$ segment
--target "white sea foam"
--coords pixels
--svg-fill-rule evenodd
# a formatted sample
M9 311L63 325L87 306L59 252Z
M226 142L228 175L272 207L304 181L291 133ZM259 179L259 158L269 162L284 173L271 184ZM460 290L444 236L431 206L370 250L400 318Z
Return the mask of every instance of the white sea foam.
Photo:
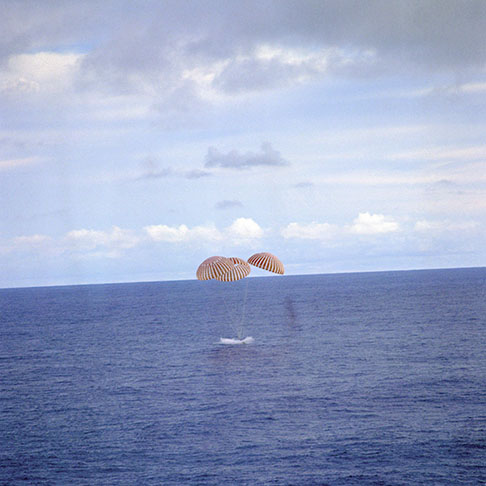
M250 336L247 337L243 339L229 338L220 338L220 344L227 344L231 345L244 344L250 344L254 342L254 338Z

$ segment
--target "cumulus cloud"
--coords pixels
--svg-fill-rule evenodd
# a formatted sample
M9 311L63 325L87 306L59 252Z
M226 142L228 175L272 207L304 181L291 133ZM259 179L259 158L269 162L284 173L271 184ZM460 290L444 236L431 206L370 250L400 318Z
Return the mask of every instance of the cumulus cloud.
M34 252L47 255L59 255L81 257L121 258L125 252L138 246L153 243L186 244L198 247L205 244L234 245L244 245L249 244L264 237L266 232L251 218L237 218L230 225L220 229L213 224L201 225L190 227L184 224L172 226L163 224L145 226L142 230L124 229L114 225L110 230L79 229L71 230L62 237L56 238L42 234L25 235L12 238L0 242L0 253L5 254L16 252Z
M205 167L217 167L241 170L262 166L268 166L279 167L288 165L288 163L277 150L273 149L270 143L266 142L261 145L261 151L258 153L251 152L241 153L236 150L233 150L225 154L212 147L209 148L206 157Z
M351 232L361 235L368 235L388 233L399 231L399 224L392 219L381 214L371 214L367 212L365 213L360 213L357 218L353 221L353 225L349 228Z
M144 226L144 230L151 240L158 242L173 243L184 243L197 242L201 243L212 242L224 242L236 244L256 239L262 238L264 234L263 229L255 221L250 218L238 218L229 226L221 230L214 225L198 226L191 228L183 224L178 226L158 225Z
M229 235L236 239L258 239L262 237L264 233L263 229L251 218L238 218L228 227L227 231Z

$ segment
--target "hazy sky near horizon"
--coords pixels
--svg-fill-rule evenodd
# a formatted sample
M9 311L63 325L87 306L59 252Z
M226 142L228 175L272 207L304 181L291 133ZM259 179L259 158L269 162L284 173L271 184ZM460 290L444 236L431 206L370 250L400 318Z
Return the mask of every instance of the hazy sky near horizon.
M0 21L0 287L194 278L197 265L209 255L248 256L259 250L278 254L290 274L486 265L486 2L473 0L269 1L11 1L3 0Z

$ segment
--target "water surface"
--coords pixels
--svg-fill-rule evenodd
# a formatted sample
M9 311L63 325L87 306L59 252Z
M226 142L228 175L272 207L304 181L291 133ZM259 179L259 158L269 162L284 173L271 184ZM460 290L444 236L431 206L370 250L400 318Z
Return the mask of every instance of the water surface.
M486 269L447 270L256 278L234 284L195 281L79 286L0 290L0 484L5 485L209 485L224 484L247 485L412 485L416 484L477 485L486 482L486 382L485 377ZM234 346L217 344L220 337L232 337L243 323L243 335L253 335L254 344Z

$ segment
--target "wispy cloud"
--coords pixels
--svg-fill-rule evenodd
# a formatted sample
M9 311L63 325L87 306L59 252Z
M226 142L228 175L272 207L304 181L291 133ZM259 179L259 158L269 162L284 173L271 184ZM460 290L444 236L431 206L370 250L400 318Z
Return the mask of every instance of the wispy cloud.
M367 212L363 213L359 213L358 217L353 220L352 224L340 226L324 222L299 223L295 222L289 224L281 230L281 235L286 239L316 240L327 241L338 238L346 238L352 235L378 235L388 233L392 233L400 230L400 225L393 218L380 214L372 214Z
M223 201L219 201L215 204L215 208L219 210L223 210L240 207L244 207L241 201L237 200L221 200Z
M261 152L251 152L241 153L237 150L233 150L225 154L213 147L209 148L206 157L205 167L217 167L240 170L248 169L261 166L280 167L290 165L281 155L277 150L273 149L270 143L266 142L261 145Z
M486 83L481 81L477 82L471 82L461 83L457 83L449 85L442 85L429 88L425 88L409 92L409 96L414 97L425 97L448 96L446 97L465 95L473 95L477 94L481 95L486 92Z
M391 160L417 160L439 161L458 160L462 162L467 161L486 160L486 145L480 145L481 146L458 147L433 147L398 153L390 155Z
M314 187L315 184L313 182L307 181L304 181L296 183L291 186L297 189L307 189L313 187Z
M294 222L289 224L281 230L281 235L286 239L322 240L327 240L335 237L340 228L328 223L319 223L315 222L304 224Z
M182 169L168 166L168 167L159 168L157 163L149 156L142 164L142 174L134 178L137 180L151 180L167 178L201 179L202 178L211 176L212 173L203 169Z
M12 170L23 167L31 166L39 163L43 161L43 158L34 156L35 157L29 157L14 159L4 160L0 160L0 171Z
M211 241L220 241L222 238L222 234L214 225L202 226L197 226L190 228L184 224L177 226L170 226L161 224L159 225L152 225L144 227L144 229L149 237L151 239L156 242L175 243L179 243L195 241L202 241L206 242Z
M160 170L155 171L146 173L136 178L138 180L147 180L168 178L171 177L189 179L200 179L206 177L212 176L211 172L200 169L183 170L170 167L167 167Z
M443 232L464 232L477 230L481 225L476 221L470 220L459 221L439 220L420 220L415 223L414 228L415 231L421 233L435 233L435 234Z
M141 240L133 231L124 229L114 226L111 230L105 231L99 230L85 229L73 230L67 233L63 240L62 244L66 250L72 251L85 252L91 252L96 249L98 256L119 257L122 251L133 248L139 244Z
M41 234L34 234L32 235L20 236L13 238L13 247L16 248L29 249L33 249L41 247L53 241L51 237Z

